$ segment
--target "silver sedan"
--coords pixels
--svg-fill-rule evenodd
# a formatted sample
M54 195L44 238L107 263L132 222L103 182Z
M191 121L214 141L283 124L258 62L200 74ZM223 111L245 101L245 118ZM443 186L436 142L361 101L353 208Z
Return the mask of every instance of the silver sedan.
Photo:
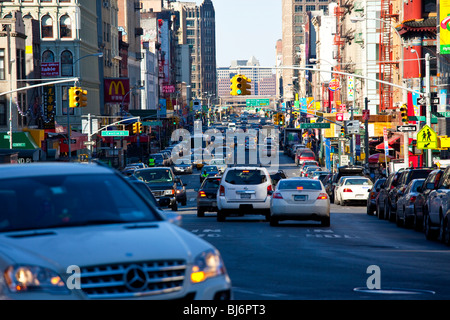
M278 222L284 220L309 220L320 221L323 226L330 226L330 202L325 189L321 181L300 177L294 177L280 180L276 187L275 191L272 195L270 206L270 226L278 226Z

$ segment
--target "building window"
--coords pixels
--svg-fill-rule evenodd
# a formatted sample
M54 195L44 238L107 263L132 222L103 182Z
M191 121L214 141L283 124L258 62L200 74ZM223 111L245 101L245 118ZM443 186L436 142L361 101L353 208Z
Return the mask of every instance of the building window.
M52 18L48 15L47 15L43 17L41 23L41 30L42 38L53 38L53 22Z
M5 80L5 49L0 49L0 80Z
M42 57L42 62L54 62L54 55L52 51L48 50L47 50L43 52Z
M7 113L6 102L3 98L1 101L0 99L0 124L1 126L5 126L7 123Z
M314 5L306 5L306 12L313 11L317 10L316 9L316 6Z
M295 8L295 12L303 12L303 5L296 5Z
M63 15L60 19L60 37L63 38L72 38L71 20L69 16L67 15Z
M66 50L61 53L61 76L73 76L73 56L71 52L67 50Z

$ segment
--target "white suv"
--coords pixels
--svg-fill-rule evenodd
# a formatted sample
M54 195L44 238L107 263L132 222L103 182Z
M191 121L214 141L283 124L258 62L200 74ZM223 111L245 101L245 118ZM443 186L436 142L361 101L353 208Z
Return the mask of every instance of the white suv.
M218 190L217 199L218 210L217 221L225 221L226 216L232 213L245 214L264 214L268 222L270 218L270 202L272 191L272 183L270 175L267 169L263 167L238 166L227 168L224 173Z

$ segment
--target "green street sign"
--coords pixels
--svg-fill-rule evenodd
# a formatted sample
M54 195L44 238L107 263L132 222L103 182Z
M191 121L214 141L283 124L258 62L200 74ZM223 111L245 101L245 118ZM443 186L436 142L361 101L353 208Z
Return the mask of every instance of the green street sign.
M426 122L426 116L409 116L408 119L410 121L421 121ZM437 122L437 117L433 115L431 117L431 122L432 124L436 124Z
M143 121L142 124L144 126L148 126L153 127L158 126L162 126L162 121Z
M432 116L441 117L446 117L444 118L450 117L450 112L432 112Z
M105 137L113 137L117 136L122 137L129 136L129 131L127 130L110 130L108 131L102 131L102 133L101 135Z
M246 106L250 107L251 106L269 106L270 104L270 99L246 99Z
M330 128L330 123L301 123L300 126L301 129L326 129Z

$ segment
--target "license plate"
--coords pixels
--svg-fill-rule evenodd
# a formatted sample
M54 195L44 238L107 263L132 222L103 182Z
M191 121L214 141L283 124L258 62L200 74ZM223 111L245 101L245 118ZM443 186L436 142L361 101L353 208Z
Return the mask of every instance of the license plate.
M241 199L250 199L251 198L251 194L241 194Z
M362 198L365 196L361 194L357 194L356 197L358 198Z
M305 195L295 195L294 198L295 201L305 201L307 200L307 196Z

